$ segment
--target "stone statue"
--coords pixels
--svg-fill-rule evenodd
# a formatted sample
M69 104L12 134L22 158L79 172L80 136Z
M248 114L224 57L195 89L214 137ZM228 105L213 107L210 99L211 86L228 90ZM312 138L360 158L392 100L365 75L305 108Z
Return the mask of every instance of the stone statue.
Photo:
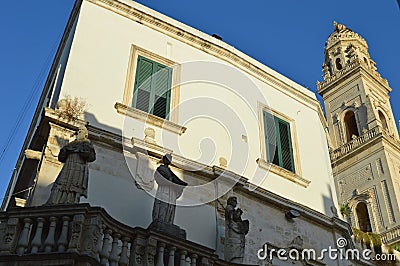
M181 180L173 173L169 167L172 160L172 156L170 154L166 154L162 159L164 164L159 166L154 173L154 177L158 185L158 188L156 194L156 198L154 202L153 212L152 215L153 221L159 221L164 223L173 224L174 220L175 213L176 201L182 194L185 187L187 183Z
M50 205L61 204L70 204L79 203L81 196L87 197L88 181L88 162L92 162L97 158L93 146L88 139L88 130L83 125L75 134L77 139L64 146L60 151L57 159L64 164L62 169L52 187L50 196L46 204Z
M225 256L225 260L230 262L239 263L243 263L244 254L245 248L245 236L249 230L249 220L242 220L241 216L243 212L240 208L236 208L237 204L237 197L230 197L227 201L227 206L225 210L225 246L224 250Z
M154 173L154 177L158 185L152 213L152 219L153 221L149 228L182 238L186 238L186 232L173 224L175 215L176 201L182 194L184 189L187 185L187 183L181 180L173 173L169 167L173 157L169 154L165 154L162 159L163 164L158 167Z

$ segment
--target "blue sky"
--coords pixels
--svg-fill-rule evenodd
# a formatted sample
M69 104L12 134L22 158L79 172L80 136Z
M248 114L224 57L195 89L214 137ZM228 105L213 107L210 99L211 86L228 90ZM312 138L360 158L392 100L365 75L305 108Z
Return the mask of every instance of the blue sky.
M333 20L342 23L357 32L367 40L371 57L376 61L378 69L382 76L388 80L392 89L391 102L396 121L400 120L400 69L398 64L400 60L400 10L395 0L378 1L374 0L347 0L325 1L318 0L300 1L291 0L271 1L260 0L250 1L203 0L199 1L176 0L172 1L158 0L149 1L142 0L138 2L211 35L215 33L223 37L224 41L261 62L313 91L316 91L316 81L321 80L324 42L333 30ZM0 198L3 198L26 134L52 60L74 2L70 0L45 0L33 1L24 0L20 1L3 1L0 13L0 31L2 38L0 45L0 86L2 94L0 98L0 106L2 129L0 133Z

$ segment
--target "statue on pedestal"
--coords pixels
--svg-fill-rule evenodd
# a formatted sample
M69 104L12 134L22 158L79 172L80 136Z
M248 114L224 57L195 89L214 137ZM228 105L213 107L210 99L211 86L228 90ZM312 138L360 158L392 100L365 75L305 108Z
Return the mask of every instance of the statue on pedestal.
M64 146L60 151L57 159L64 164L62 169L52 187L50 196L46 204L48 205L63 204L70 204L79 203L81 196L87 197L88 181L88 162L93 162L96 158L95 149L88 139L88 130L82 125L76 133L76 140L73 141Z
M169 154L165 154L162 159L163 164L158 167L154 173L154 177L158 185L152 213L152 223L149 228L169 234L176 235L182 238L186 238L186 232L173 224L175 215L176 201L182 194L184 189L187 185L187 183L179 179L172 171L169 167L173 157Z
M227 206L225 210L225 246L224 250L225 256L225 260L230 262L239 263L243 263L244 254L245 248L245 236L249 231L249 220L242 220L241 216L243 212L240 208L236 208L237 204L237 197L229 197L227 201Z

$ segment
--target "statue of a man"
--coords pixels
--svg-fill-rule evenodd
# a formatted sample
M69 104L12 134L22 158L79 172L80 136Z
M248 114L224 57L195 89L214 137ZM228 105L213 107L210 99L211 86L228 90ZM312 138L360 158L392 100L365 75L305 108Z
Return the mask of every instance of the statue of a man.
M243 263L244 254L245 248L245 236L249 230L249 220L242 220L241 216L243 212L240 208L236 208L237 204L237 197L230 197L227 201L227 206L225 210L225 246L224 250L225 256L225 260L230 262L239 263Z
M88 139L88 130L83 125L75 134L77 139L64 146L60 151L57 159L64 164L61 171L53 185L50 196L46 204L52 205L57 204L70 204L79 203L81 196L87 197L88 181L88 162L92 162L97 158L93 146Z
M182 195L184 189L187 185L187 183L179 179L172 171L169 167L173 157L169 154L165 154L162 159L163 165L161 165L155 170L154 177L158 185L156 196L154 203L152 215L153 222L159 222L169 224L173 224L174 220L176 204L176 200Z

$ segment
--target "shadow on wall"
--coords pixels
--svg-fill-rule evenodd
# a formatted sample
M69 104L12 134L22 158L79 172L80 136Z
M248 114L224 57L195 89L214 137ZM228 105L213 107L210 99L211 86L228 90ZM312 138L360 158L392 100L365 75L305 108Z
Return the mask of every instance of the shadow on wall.
M324 208L324 210L327 215L328 216L332 217L333 216L338 216L338 212L337 208L334 204L333 194L332 192L332 188L328 185L327 185L330 195L330 197L323 196Z
M121 129L120 129L103 124L99 122L94 114L89 112L85 112L84 116L84 120L87 121L89 126L91 126L99 128L105 131L110 132L116 134L120 136L122 135L122 133ZM110 110L115 112L115 109L112 110Z

